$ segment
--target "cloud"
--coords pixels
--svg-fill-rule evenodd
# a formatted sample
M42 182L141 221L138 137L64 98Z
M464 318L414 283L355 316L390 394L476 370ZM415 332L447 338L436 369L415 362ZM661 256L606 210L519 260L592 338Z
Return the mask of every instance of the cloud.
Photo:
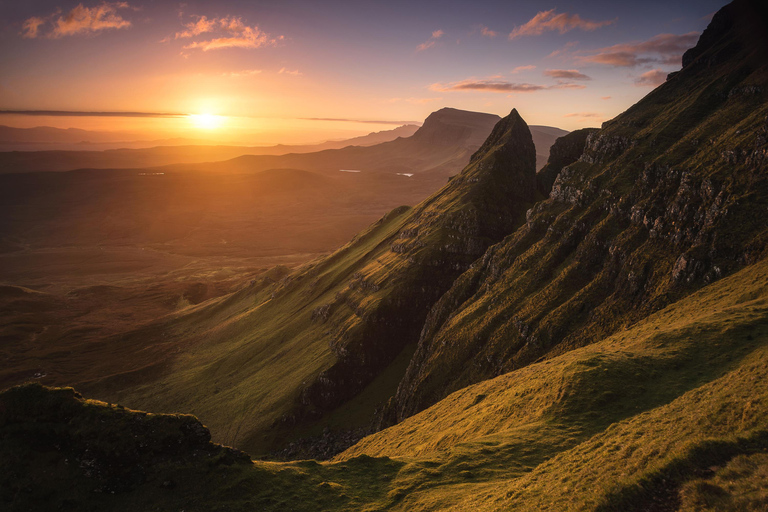
M35 38L44 35L49 38L57 38L80 34L93 34L108 29L116 29L127 28L131 26L131 22L123 18L117 11L121 9L127 9L131 7L125 2L105 3L89 8L80 3L65 15L58 11L44 18L40 17L31 17L24 21L22 36L26 38ZM50 23L52 28L43 34L41 27Z
M523 71L535 69L537 67L534 65L526 65L524 66L519 66L514 68L511 72L513 74Z
M230 77L234 78L254 76L262 73L264 71L260 69L245 69L247 70L236 71L232 72L222 73L222 76Z
M191 22L184 25L188 30L176 33L174 38L187 38L214 31L220 21L216 19L209 19L205 16L201 16L196 22Z
M438 83L431 84L429 88L434 91L441 92L475 91L501 93L524 93L555 89L584 89L585 85L561 81L554 85L544 85L525 83L520 83L507 81L498 76L486 79L470 79L446 84Z
M492 38L497 36L499 34L498 33L485 26L481 26L480 31L481 35Z
M445 84L436 83L431 85L430 89L434 91L444 92L461 91L479 91L501 93L524 92L532 92L547 89L547 86L524 83L517 83L494 79L479 80L473 79L468 79L462 81Z
M668 74L669 73L656 69L649 71L644 73L635 79L635 85L640 86L650 86L655 87L665 82Z
M32 17L23 22L22 29L23 27L22 37L27 38L36 38L38 35L39 27L45 23L45 19L38 17Z
M546 58L550 58L565 54L572 48L580 44L576 41L572 41L567 43L561 48L550 53Z
M71 111L49 110L0 110L0 115L18 115L58 117L62 116L67 117L122 117L137 118L146 117L150 118L155 117L161 118L176 117L183 117L187 114L176 113L150 112L141 112L99 111Z
M605 100L609 100L613 97L609 96L603 96L599 99Z
M576 57L579 62L602 64L617 67L632 67L652 63L668 65L680 65L682 54L697 43L699 32L690 32L682 35L668 34L660 34L646 41L633 43L619 44L597 50L595 54Z
M574 118L595 119L600 119L603 117L602 114L594 112L574 112L576 113L571 113L563 115L564 118Z
M595 21L582 19L578 14L573 14L565 13L557 14L554 9L546 11L541 11L524 25L516 27L509 35L510 40L525 36L539 35L546 31L558 31L562 34L574 29L578 29L586 31L592 31L604 26L614 23L616 20Z
M423 43L417 46L417 51L422 51L434 47L438 39L440 39L444 34L444 30L439 29L432 32L430 39Z
M569 70L553 69L548 69L543 72L543 75L558 79L573 80L591 80L591 77L581 73L577 70L573 69Z
M566 82L559 82L558 84L551 86L547 88L554 89L585 89L586 87L585 85Z
M384 120L367 120L344 118L298 118L299 120L314 121L319 121L346 122L350 122L368 124L382 124L393 125L416 124L421 124L421 121L406 121Z
M230 16L219 18L209 18L201 15L196 21L185 24L185 30L175 34L175 39L192 38L204 34L216 34L220 36L191 42L182 48L186 50L197 49L204 51L232 48L254 49L269 46L275 46L284 40L284 36L273 37L256 26L250 26L243 22L242 17Z
M278 72L278 74L286 74L296 76L300 76L303 74L298 70L288 70L287 68L283 67Z

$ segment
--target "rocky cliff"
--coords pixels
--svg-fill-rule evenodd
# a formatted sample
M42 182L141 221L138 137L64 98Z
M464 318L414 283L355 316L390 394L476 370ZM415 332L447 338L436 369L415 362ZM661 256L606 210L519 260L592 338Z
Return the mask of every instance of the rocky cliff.
M768 235L768 71L765 45L758 44L768 31L765 8L752 2L735 2L718 12L696 47L686 54L685 67L629 110L586 137L586 147L578 160L562 168L554 181L548 198L528 211L525 225L486 252L430 310L417 350L390 406L388 421L399 421L465 386L601 339L699 288L765 256Z

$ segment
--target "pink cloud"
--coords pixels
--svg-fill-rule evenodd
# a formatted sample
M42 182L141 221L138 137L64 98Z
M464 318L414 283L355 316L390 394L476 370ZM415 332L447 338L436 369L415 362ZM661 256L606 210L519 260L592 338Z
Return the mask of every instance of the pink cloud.
M485 26L482 26L480 30L481 35L492 38L497 36L499 34L498 33Z
M275 46L284 40L284 36L272 37L257 26L249 26L244 23L242 18L233 16L209 19L203 16L195 22L186 24L187 30L176 34L176 38L188 38L207 33L218 33L219 37L191 42L183 47L185 50L194 49L200 49L204 51L232 48L254 49L269 46Z
M566 70L556 69L548 69L543 72L543 75L558 79L573 80L591 80L591 77L584 74L575 69Z
M580 84L566 83L560 83L553 85L544 85L525 83L521 83L506 81L499 77L494 77L486 79L475 79L473 78L445 84L439 83L432 84L429 88L434 91L441 92L459 92L474 91L500 93L525 93L534 92L551 89L582 89L586 87Z
M604 26L614 23L616 20L595 21L582 19L578 14L573 14L565 13L557 14L554 9L546 11L542 11L536 14L533 18L523 25L515 28L509 35L510 40L520 37L525 36L539 35L546 31L558 31L562 34L574 29L578 29L586 31L592 31Z
M423 51L430 48L434 47L438 39L440 39L444 34L444 30L439 29L432 32L430 39L423 43L417 46L417 51Z
M580 56L576 57L580 62L595 63L618 67L633 67L644 64L657 63L668 65L680 65L682 54L697 43L699 32L691 32L682 35L668 34L660 34L646 41L633 43L620 44L600 49L594 55Z
M209 19L205 16L201 16L196 22L191 22L184 25L187 29L186 30L175 34L175 38L188 38L215 30L219 20L215 19Z
M635 79L635 84L638 86L650 86L655 87L665 82L668 74L669 73L656 69L649 71L644 73Z
M546 89L546 86L524 83L517 83L494 79L479 80L471 79L445 84L435 83L430 86L431 90L442 92L459 91L479 91L503 93L518 92L532 92Z
M537 67L534 65L526 65L524 66L519 66L514 68L511 72L513 74L523 71L535 69Z
M22 36L26 38L35 38L43 35L41 27L50 21L52 27L44 36L50 38L57 38L80 34L93 34L108 29L116 29L127 28L131 26L131 22L125 19L118 13L118 9L127 9L131 7L125 2L109 3L105 2L92 8L85 7L81 2L64 16L58 11L44 18L40 17L31 17L24 21Z
M45 23L45 19L38 17L31 17L23 22L22 28L23 30L22 37L27 38L36 38L38 35L39 27Z

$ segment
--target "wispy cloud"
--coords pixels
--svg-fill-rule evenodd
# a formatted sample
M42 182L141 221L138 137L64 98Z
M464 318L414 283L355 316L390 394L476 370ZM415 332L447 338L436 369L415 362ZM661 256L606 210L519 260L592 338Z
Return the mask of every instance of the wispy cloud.
M369 120L346 118L299 118L299 120L314 121L339 122L348 122L368 124L382 124L393 125L416 124L422 124L418 121L408 121L386 120Z
M443 92L460 92L473 91L499 93L527 93L553 89L584 89L585 85L564 82L553 85L546 85L512 82L496 77L488 79L469 79L461 81L444 84L440 83L434 83L429 88L434 91Z
M586 55L578 56L577 60L581 62L602 64L617 67L634 67L651 63L670 65L680 65L682 54L697 43L699 32L690 32L682 35L668 34L660 34L646 41L631 43L619 44L597 50L593 55Z
M260 69L247 69L245 70L236 71L230 72L222 73L222 76L230 77L234 78L255 76L260 74L264 71Z
M219 23L219 19L209 19L205 16L201 16L195 21L185 24L186 30L176 33L174 38L190 38L205 33L214 31Z
M543 72L543 75L558 79L569 80L591 80L591 77L584 74L575 69L566 70L560 69L548 69Z
M650 86L655 87L665 82L668 74L669 73L656 69L648 71L642 74L634 80L636 86Z
M592 31L604 26L614 23L616 20L595 21L582 19L578 14L560 13L556 13L554 9L546 11L542 11L536 14L533 18L523 25L516 27L509 35L510 40L525 36L539 35L546 31L557 31L562 34L575 29L587 31Z
M86 7L81 3L64 15L59 10L46 17L30 17L22 23L22 36L26 38L34 38L44 36L50 38L56 38L81 34L93 34L108 29L116 29L127 28L131 26L131 22L125 19L119 14L118 10L131 8L127 2L104 3L93 7Z
M599 99L605 100L609 100L613 97L609 96L603 96Z
M536 69L536 65L526 65L524 66L518 66L514 68L510 73L515 74L523 71Z
M498 33L485 26L481 26L480 31L481 35L492 38L497 37Z
M574 112L576 113L571 113L563 115L564 118L573 118L594 119L602 119L602 114L594 112Z
M111 111L73 111L51 110L0 110L0 115L16 115L39 116L64 117L127 117L131 118L142 117L153 118L183 117L187 115L180 113L157 112L133 112Z
M273 37L269 34L263 31L256 25L250 26L245 23L241 17L233 16L228 16L220 18L209 18L205 16L198 16L195 21L184 24L185 30L176 33L173 39L182 39L193 38L205 34L214 34L214 37L191 42L183 47L186 50L199 49L205 51L229 48L237 48L252 49L277 45L284 40L284 36ZM164 41L170 40L167 37Z
M22 36L25 38L35 38L38 36L40 27L46 22L43 18L37 17L31 17L23 22L22 29Z
M570 49L578 45L578 41L572 41L565 44L562 48L555 50L548 55L547 54L547 58L551 58L567 54L569 53Z
M298 70L288 70L287 68L283 67L278 72L278 74L285 74L295 76L299 76L303 74Z
M439 29L432 32L430 39L423 43L417 46L417 51L422 51L434 47L438 39L440 39L444 34L444 30Z
M442 92L461 91L479 91L500 93L523 92L533 92L546 89L546 86L526 83L518 83L499 80L481 80L469 79L461 81L445 84L435 83L430 86L431 90Z

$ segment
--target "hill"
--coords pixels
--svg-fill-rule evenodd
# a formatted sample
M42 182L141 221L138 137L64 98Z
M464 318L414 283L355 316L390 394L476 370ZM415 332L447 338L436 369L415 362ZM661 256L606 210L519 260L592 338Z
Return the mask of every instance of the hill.
M116 405L85 400L70 389L51 390L32 384L0 392L0 454L13 470L0 476L0 496L12 511L63 509L94 510L172 509L181 506L186 510L320 510L324 511L519 510L758 510L766 503L764 481L768 463L768 328L768 265L763 261L706 287L606 340L460 390L422 413L366 439L331 462L250 462L241 453L209 443L209 432L190 416L150 415Z

